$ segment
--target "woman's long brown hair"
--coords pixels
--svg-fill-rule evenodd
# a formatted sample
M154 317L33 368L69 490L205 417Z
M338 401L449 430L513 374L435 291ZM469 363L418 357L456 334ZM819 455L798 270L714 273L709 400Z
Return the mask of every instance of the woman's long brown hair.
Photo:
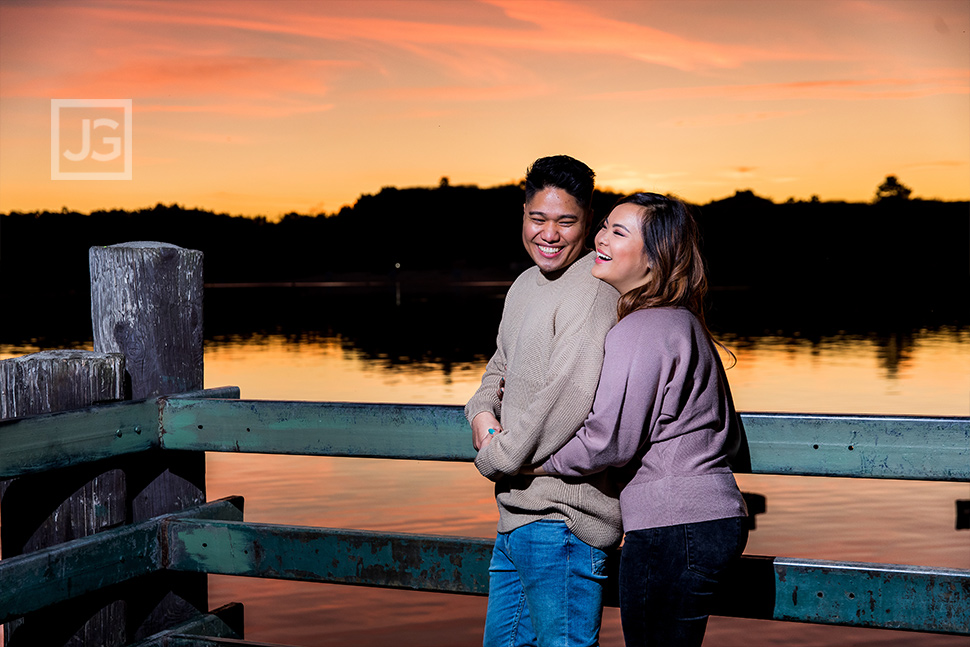
M678 199L651 193L636 193L619 200L616 206L631 203L640 206L642 210L640 221L645 253L650 263L649 282L622 295L618 303L618 318L622 318L634 311L648 307L679 306L686 308L704 323L703 303L707 290L707 279L703 258L700 252L698 226L688 206Z
M618 320L637 310L652 307L668 307L677 306L686 308L699 320L708 337L714 341L706 324L704 313L704 301L708 288L708 284L704 260L700 250L700 232L690 207L679 199L652 193L636 193L619 200L616 206L623 204L635 204L642 208L640 222L645 254L648 258L650 270L648 282L621 295L617 305ZM719 343L715 342L736 361L734 354Z

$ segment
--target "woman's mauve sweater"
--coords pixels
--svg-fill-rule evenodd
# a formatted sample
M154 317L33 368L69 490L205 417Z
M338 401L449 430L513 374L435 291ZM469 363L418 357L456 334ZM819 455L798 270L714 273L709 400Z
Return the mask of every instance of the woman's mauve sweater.
M734 407L724 371L713 343L696 317L684 308L644 308L624 317L608 334L603 369L591 412L579 434L541 465L546 472L567 476L583 476L612 467L626 467L618 472L621 484L620 503L624 531L700 522L747 515L746 507L729 465L741 445L743 431Z

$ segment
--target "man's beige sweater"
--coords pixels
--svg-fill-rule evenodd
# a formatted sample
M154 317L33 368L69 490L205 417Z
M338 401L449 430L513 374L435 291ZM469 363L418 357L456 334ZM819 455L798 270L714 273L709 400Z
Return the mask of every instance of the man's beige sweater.
M619 544L621 531L618 490L604 472L591 477L525 476L515 474L525 466L542 463L574 436L590 412L603 361L605 336L616 321L617 290L590 275L596 254L589 253L552 281L534 266L520 275L508 291L497 339L497 349L487 365L481 385L464 409L469 423L479 412L490 411L501 421L503 429L478 455L475 464L483 475L495 481L499 515L498 532L506 532L541 519L563 520L578 539L601 549ZM504 398L498 399L499 381L505 377Z

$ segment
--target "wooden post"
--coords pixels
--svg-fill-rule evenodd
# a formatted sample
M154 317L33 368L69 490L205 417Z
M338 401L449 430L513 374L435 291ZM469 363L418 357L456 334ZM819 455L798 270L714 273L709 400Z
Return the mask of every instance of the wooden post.
M92 247L89 252L92 293L92 317L95 351L123 353L132 399L203 389L203 329L202 306L203 290L202 253L159 242L133 242L105 247ZM205 503L205 454L156 451L138 456L126 467L130 523ZM164 573L153 575L151 586L138 586L139 595L128 597L129 639L140 639L207 610L207 588L205 575Z
M126 515L125 480L122 471L104 462L59 470L56 475L40 474L0 482L0 551L5 558L28 553L124 523ZM78 350L44 351L0 362L0 420L79 408L101 402L124 399L124 356ZM125 644L125 604L109 595L94 597L68 611L45 612L7 623L4 628L4 644L11 646L37 644L120 646ZM56 636L50 629L57 626Z

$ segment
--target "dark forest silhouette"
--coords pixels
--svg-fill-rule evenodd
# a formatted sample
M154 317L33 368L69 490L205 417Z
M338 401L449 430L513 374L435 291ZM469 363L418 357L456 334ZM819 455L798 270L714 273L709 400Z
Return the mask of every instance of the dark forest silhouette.
M86 303L88 288L88 249L92 246L151 239L204 251L206 283L289 282L368 280L403 285L410 291L454 290L454 283L485 280L509 281L530 264L520 241L522 186L513 184L489 188L451 184L444 178L433 188L384 188L333 214L313 216L290 213L277 222L162 204L136 211L98 211L85 215L69 211L0 214L0 259L5 333L34 324L60 302ZM966 324L970 304L970 203L910 199L911 190L889 175L870 203L806 201L773 202L746 191L697 207L712 287L712 320L729 318L743 328L747 318L757 317L763 328L785 328L793 322L839 320L841 329L850 329L854 321L869 326ZM604 217L621 194L599 191L593 196L596 217Z

